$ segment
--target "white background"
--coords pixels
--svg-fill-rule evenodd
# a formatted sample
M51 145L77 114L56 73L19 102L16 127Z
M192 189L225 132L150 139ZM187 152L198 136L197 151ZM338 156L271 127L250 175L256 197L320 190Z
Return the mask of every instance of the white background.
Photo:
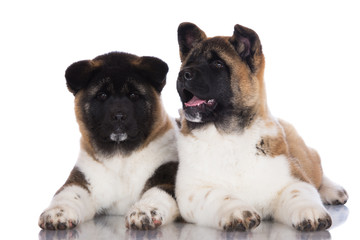
M177 41L177 26L184 21L194 22L210 36L221 35L232 35L234 24L239 24L252 28L260 35L266 60L265 77L269 106L272 113L293 123L308 144L317 149L322 157L324 170L329 177L344 186L351 196L347 205L350 212L347 222L330 231L333 239L348 239L356 233L359 210L359 189L360 135L359 98L360 8L356 1L228 1L224 0L210 1L105 1L14 1L0 3L0 172L0 224L3 234L17 235L35 240L38 234L37 219L42 210L48 205L54 193L65 181L77 158L80 136L73 109L73 95L66 90L64 70L75 61L94 58L98 55L112 51L123 51L139 55L157 56L168 63L170 69L162 98L169 113L176 118L180 104L175 85L180 64Z

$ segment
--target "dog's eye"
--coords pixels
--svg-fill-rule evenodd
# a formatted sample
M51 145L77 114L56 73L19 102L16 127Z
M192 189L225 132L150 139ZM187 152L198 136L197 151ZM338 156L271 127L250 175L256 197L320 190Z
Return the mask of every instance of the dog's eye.
M139 99L139 94L133 92L129 94L129 96L130 100L135 101Z
M96 98L101 101L105 101L108 97L108 95L106 93L102 92L101 92L97 94Z
M211 63L213 67L215 67L217 69L222 69L224 67L224 63L223 62L219 60L216 60Z

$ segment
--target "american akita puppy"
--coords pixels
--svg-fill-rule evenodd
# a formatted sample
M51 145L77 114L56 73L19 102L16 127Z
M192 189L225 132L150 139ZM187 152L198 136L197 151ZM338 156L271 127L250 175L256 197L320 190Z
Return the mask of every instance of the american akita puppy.
M170 222L178 215L178 209L174 197L174 189L175 177L178 162L175 137L175 126L166 113L161 102L160 94L165 84L168 67L166 63L154 57L140 57L125 53L114 52L99 56L92 60L86 60L77 62L68 67L65 75L69 91L75 95L75 111L81 134L81 149L77 162L65 184L57 191L50 205L41 215L39 221L39 227L52 230L73 228L78 224L92 218L98 214L117 214L122 215L127 213L126 224L127 228L142 229L151 229Z
M181 133L178 140L179 168L176 184L176 195L181 215L186 221L222 229L244 231L257 227L262 219L273 219L303 231L323 230L331 226L332 220L323 204L345 204L348 198L346 191L341 187L333 183L323 175L319 156L316 151L308 147L290 124L272 116L267 106L265 88L263 79L265 62L259 37L253 30L239 25L235 26L233 36L207 38L204 32L192 23L182 23L178 29L178 38L182 65L177 82L177 90L183 104Z

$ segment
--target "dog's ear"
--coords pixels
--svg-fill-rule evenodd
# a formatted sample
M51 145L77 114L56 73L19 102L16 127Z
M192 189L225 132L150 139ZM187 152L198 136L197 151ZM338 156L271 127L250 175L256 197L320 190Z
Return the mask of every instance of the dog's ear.
M101 61L97 60L82 60L84 61L79 61L74 63L68 67L65 73L65 75L67 86L70 92L74 94L74 95L80 90L87 86L92 76L95 72L96 70L100 68L101 64Z
M138 69L141 76L142 76L149 81L151 85L155 88L157 92L161 92L166 83L166 76L169 69L168 70L168 65L163 61L159 59L154 57L153 57L146 56L138 58L138 59L135 63L136 68Z
M182 62L183 62L192 48L198 43L202 41L207 38L205 33L193 23L184 22L179 25L178 30L178 40L180 52L180 58Z
M261 62L262 48L260 40L256 32L250 29L243 26L237 24L234 28L233 36L229 40L232 45L233 45L240 56L249 66L252 72L256 71L258 66Z

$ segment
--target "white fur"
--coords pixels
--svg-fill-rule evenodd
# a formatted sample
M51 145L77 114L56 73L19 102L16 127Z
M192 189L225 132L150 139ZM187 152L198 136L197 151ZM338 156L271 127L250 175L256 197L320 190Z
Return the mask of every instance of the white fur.
M344 188L337 184L333 182L325 176L323 178L322 184L319 190L320 195L323 202L323 203L328 204L344 204L346 203L348 199L348 195ZM338 193L342 193L341 195Z
M274 201L274 219L286 224L295 226L303 221L308 219L314 222L314 223L318 221L318 219L324 219L328 215L329 215L322 203L318 193L316 189L311 185L307 183L303 182L297 182L289 185L279 193L279 197Z
M84 175L89 185L89 192L80 186L74 185L67 186L59 193L55 195L50 205L41 216L39 221L39 225L43 224L46 219L51 220L55 225L60 219L56 216L62 214L62 221L67 220L72 220L75 224L91 219L98 212L105 210L107 214L116 214L121 215L126 214L131 206L140 199L144 185L148 178L152 176L155 170L161 165L170 161L177 161L177 154L174 128L168 131L162 136L154 140L146 147L138 151L134 151L130 156L123 156L119 155L109 158L104 158L98 155L96 161L82 149L81 151L76 166ZM177 206L171 200L170 196L163 192L163 194L149 196L149 194L143 195L147 200L142 202L152 202L152 204L162 211L164 216L170 220L171 211L177 211ZM167 201L171 202L165 207ZM141 204L136 205L141 209ZM169 207L176 209L168 210ZM161 209L164 204L164 210ZM150 200L153 196L154 200ZM159 206L155 203L158 202Z
M127 225L135 224L140 230L142 226L142 223L146 218L149 223L150 228L155 228L157 224L165 225L175 220L179 213L176 201L172 197L162 190L155 187L145 192L140 200L133 205L128 212L126 220L125 220Z
M200 114L201 113L196 113L196 116L194 117L190 115L185 112L185 114L184 114L186 119L191 122L199 123L203 122L202 117Z
M186 221L192 222L202 225L220 228L225 228L234 217L244 221L242 213L248 211L255 214L252 218L258 214L262 217L273 216L278 220L291 225L300 223L303 219L301 210L306 206L311 212L305 214L315 218L327 214L314 187L295 178L291 174L288 159L282 155L274 157L257 154L256 145L263 136L276 136L277 132L276 127L267 127L258 119L250 128L238 133L228 134L218 132L214 125L209 125L201 129L192 131L190 135L180 135L178 141L178 147L180 163L176 183L176 194L180 212ZM290 189L296 190L302 193L302 198L290 198L293 196ZM283 207L278 204L282 201L288 205L286 211L279 211Z
M119 142L125 141L128 137L129 136L125 133L118 134L116 133L111 133L110 138L112 141Z
M49 220L53 223L66 223L68 227L72 227L73 224L77 225L81 221L92 218L96 213L93 202L92 202L88 192L83 188L75 185L67 187L59 194L55 195L50 205L43 213L40 217L39 221L39 225L49 221Z

